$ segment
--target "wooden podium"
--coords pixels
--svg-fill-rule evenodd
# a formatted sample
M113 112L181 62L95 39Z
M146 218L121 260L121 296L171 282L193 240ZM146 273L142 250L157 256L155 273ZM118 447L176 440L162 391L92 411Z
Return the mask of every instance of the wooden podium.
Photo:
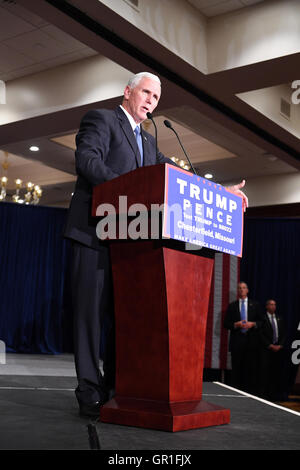
M202 400L202 386L207 314L214 258L201 256L202 249L195 253L184 250L184 243L162 240L109 240L110 245L113 279L116 332L116 396L102 407L100 419L104 422L170 431L172 432L229 423L231 411ZM103 203L112 204L118 213L119 195L126 195L128 207L137 202L146 206L148 211L153 203L164 203L165 165L156 165L148 167L143 167L98 186L94 190L92 215L96 215L98 206Z

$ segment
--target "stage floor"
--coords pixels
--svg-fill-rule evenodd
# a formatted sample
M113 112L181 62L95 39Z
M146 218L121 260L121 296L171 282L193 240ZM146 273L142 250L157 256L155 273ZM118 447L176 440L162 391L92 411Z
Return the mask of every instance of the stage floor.
M0 449L29 450L47 449L80 450L90 450L87 427L90 421L79 417L75 394L76 380L72 355L61 355L55 356L6 354L6 364L0 364ZM231 424L174 433L102 423L95 423L102 450L171 450L244 450L248 449L281 450L291 450L300 449L300 413L256 398L216 382L205 382L203 386L203 400L227 408L231 410Z

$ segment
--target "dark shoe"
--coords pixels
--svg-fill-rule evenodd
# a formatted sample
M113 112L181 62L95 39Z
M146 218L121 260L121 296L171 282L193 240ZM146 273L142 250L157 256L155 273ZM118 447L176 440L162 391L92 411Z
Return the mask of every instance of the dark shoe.
M103 405L103 403L99 401L98 401L94 403L88 403L90 404L85 403L81 403L79 406L79 412L80 416L84 417L88 417L99 418L100 416L100 410Z

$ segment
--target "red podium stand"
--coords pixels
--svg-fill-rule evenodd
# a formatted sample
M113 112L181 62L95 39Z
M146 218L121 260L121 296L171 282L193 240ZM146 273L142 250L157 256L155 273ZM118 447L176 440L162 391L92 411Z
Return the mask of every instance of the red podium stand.
M177 431L229 423L231 411L202 400L203 368L207 314L212 273L214 260L200 255L184 251L182 243L167 244L162 240L116 240L110 242L114 292L116 332L116 396L101 409L101 421L111 423L164 430L173 432ZM149 167L143 167L94 188L93 211L94 216L99 203L109 203L118 208L118 195L127 195L128 208L133 203L143 203L149 211L151 203L163 203L165 165L157 165Z

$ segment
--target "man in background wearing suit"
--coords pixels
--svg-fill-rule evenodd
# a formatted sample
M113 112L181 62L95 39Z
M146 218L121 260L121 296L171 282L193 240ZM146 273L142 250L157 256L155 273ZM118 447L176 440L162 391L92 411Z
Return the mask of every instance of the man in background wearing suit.
M97 218L91 216L93 187L143 166L173 162L161 153L156 151L156 143L153 137L142 129L141 123L147 118L147 112L152 113L158 104L161 93L160 79L152 74L142 72L132 77L125 88L122 105L114 110L99 109L90 111L83 117L76 139L77 148L75 154L78 178L68 213L64 235L72 241L73 249L72 280L72 294L74 321L74 354L78 386L75 391L82 416L99 416L100 408L108 398L108 389L114 388L114 327L113 298L110 259L108 246L98 239L96 233ZM102 325L106 325L106 351L103 358L104 377L99 369L100 342ZM247 205L247 198L239 189L245 185L245 181L230 188L238 194L242 195L244 204Z
M283 360L283 349L286 337L285 327L283 320L276 312L276 300L271 299L266 302L266 311L263 322L260 329L261 355L261 395L262 397L272 401L278 401L282 399L282 390L283 384L281 384Z
M263 319L262 313L259 303L248 298L248 285L242 281L238 285L238 300L229 304L224 321L224 327L230 331L229 351L231 351L232 371L232 385L237 388L253 394L257 394L259 349L259 337L258 332Z

